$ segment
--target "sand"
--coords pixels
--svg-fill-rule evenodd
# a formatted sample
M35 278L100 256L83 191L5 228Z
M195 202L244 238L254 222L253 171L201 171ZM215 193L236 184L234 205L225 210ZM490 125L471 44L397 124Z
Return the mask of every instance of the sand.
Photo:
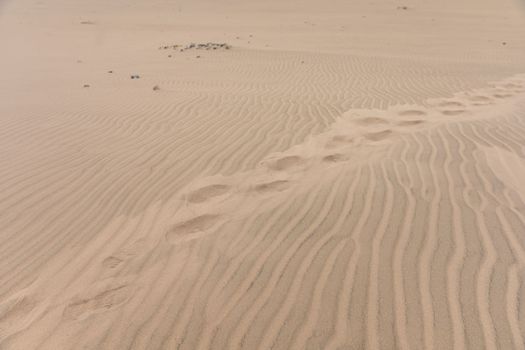
M0 264L0 349L525 349L525 181L525 3L518 1L398 1L330 0L110 1L21 0L0 2Z

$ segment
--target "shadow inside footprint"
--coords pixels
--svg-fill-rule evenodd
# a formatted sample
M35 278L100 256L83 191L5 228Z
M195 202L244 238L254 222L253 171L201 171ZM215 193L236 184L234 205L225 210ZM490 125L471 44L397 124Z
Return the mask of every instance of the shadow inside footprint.
M280 192L285 190L290 187L289 181L285 180L276 180L278 181L274 181L266 183L262 183L254 186L253 189L256 192L261 193L276 192Z
M201 203L211 198L223 195L229 191L230 187L226 185L218 184L214 184L207 186L203 187L192 192L187 195L187 200L192 203Z
M419 125L425 123L425 121L423 120L404 120L406 121L401 121L397 124L400 126L412 126Z
M182 222L176 224L170 228L166 234L166 238L170 243L174 244L182 241L186 241L190 240L195 239L202 236L205 232L214 226L220 219L220 215L210 214L204 214Z
M518 89L522 87L521 85L514 83L508 83L504 85L503 84L503 88L508 89Z
M352 144L354 140L353 139L352 137L344 135L337 135L333 137L326 143L326 148L331 148L340 147L346 145Z
M273 170L280 171L286 170L293 167L300 165L304 163L304 159L302 157L296 156L287 156L282 158L274 160L268 163L268 167Z
M398 113L399 116L406 117L410 117L410 116L414 117L419 116L419 117L424 116L428 113L425 112L420 110L406 110Z
M30 324L31 314L37 305L37 301L33 298L28 296L22 296L24 297L12 298L6 301L2 301L0 304L0 338L7 335L12 331L19 330L23 324Z
M372 141L380 141L388 137L392 132L391 130L384 130L384 131L369 133L364 135L365 138Z
M102 264L105 268L112 269L116 268L119 264L120 265L123 261L124 260L114 256L111 256L103 260Z
M464 104L460 102L454 101L445 101L441 103L440 102L439 107L464 107Z
M348 160L348 156L343 154L335 153L337 154L332 154L324 156L322 159L323 162L331 163L335 163L344 161Z
M475 96L471 96L468 98L472 101L477 102L487 102L491 101L491 98L487 96L481 95L477 95Z
M511 94L494 94L493 96L496 98L502 99L504 98L508 98L514 96Z
M361 125L365 125L382 124L386 124L389 122L388 121L382 118L376 117L363 117L365 118L356 119L354 122Z
M462 114L466 112L465 110L445 110L440 112L443 113L441 114L448 116L454 116Z
M76 298L68 304L63 313L66 318L75 319L83 319L93 314L107 311L127 301L129 297L129 289L126 285L123 285L102 291L93 296L87 296L84 298Z

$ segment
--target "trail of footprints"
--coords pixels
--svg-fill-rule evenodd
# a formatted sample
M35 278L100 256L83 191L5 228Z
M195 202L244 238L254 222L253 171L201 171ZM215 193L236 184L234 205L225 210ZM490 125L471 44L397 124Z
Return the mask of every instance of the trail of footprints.
M385 110L364 110L352 111L334 124L330 131L314 136L308 145L299 145L284 153L270 157L261 162L259 169L254 170L255 174L243 174L244 179L259 179L261 173L265 173L263 177L272 177L276 172L282 179L248 184L247 188L238 188L222 183L213 183L187 192L184 197L189 205L199 205L226 197L253 195L279 194L289 189L296 182L301 180L301 175L308 171L335 163L347 163L362 158L353 156L363 148L380 146L390 139L401 133L407 133L449 121L451 117L472 115L482 107L497 103L499 99L507 99L525 91L525 87L521 81L493 85L491 89L458 94L452 98L430 101L429 107L415 106L406 108L402 106ZM174 223L166 234L167 241L173 244L183 243L203 236L212 232L229 215L214 213L203 213ZM292 180L292 174L300 174ZM229 181L234 183L239 181Z
M208 184L187 189L180 198L194 215L177 218L168 228L164 235L165 240L172 245L183 244L209 235L230 218L237 214L234 210L218 213L209 210L209 204L223 201L234 205L224 205L225 208L234 208L246 198L256 196L277 196L285 194L310 171L321 170L328 166L351 164L364 159L359 152L372 150L383 147L400 133L408 133L462 116L476 117L475 112L480 108L496 104L499 100L511 98L517 94L525 92L525 86L521 81L498 84L487 91L463 93L452 98L429 103L429 107L392 108L386 111L376 110L352 111L335 123L331 129L326 132L315 136L307 143L294 147L286 152L268 157L256 169L214 182L211 177ZM109 273L109 277L68 301L65 306L63 314L66 318L74 320L86 318L93 314L109 311L126 303L133 295L132 284L121 278L111 277L126 265L146 254L143 250L143 242L139 240L107 257L101 261L101 267ZM0 304L0 333L7 331L11 334L13 328L22 327L31 318L37 317L36 304L29 296L23 296Z
M525 92L524 84L514 82L498 85L488 92L467 93L433 103L427 109L420 106L406 108L394 108L385 111L375 110L352 111L343 117L327 132L313 137L309 145L299 145L284 153L271 156L250 173L241 174L221 182L215 182L185 191L181 199L189 206L194 206L196 215L175 221L167 230L164 237L171 244L182 244L212 234L216 228L233 216L233 212L208 212L208 202L225 201L241 203L243 197L277 195L285 193L309 171L336 164L347 164L363 158L356 153L363 149L384 145L390 139L401 133L407 133L425 127L430 127L457 117L473 114L478 108L496 104L498 100L512 98L515 94ZM82 319L94 314L109 311L125 303L132 295L130 284L110 279L111 283L93 287L84 294L75 296L65 307L63 314L67 319ZM12 328L25 323L28 317L33 317L35 304L28 295L0 306L0 331L8 325ZM142 242L138 241L131 245L123 248L102 260L101 265L108 272L117 271L140 254ZM245 184L244 179L255 181ZM198 210L199 206L205 210Z

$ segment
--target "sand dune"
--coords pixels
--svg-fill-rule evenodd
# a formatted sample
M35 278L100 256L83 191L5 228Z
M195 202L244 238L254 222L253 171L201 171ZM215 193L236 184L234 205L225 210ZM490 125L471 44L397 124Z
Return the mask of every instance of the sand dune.
M0 5L1 67L7 67L0 88L0 349L525 349L525 111L525 47L520 31L519 3L481 1L438 5L423 1L398 3L288 1L267 3L226 1L181 3L156 2L68 3L58 0L46 3L25 0Z
M385 110L354 110L339 118L329 130L287 150L267 157L255 169L226 176L211 176L182 190L178 198L152 206L141 215L116 218L97 238L83 246L82 253L66 261L66 253L41 276L2 304L2 334L8 347L52 347L221 348L336 348L342 346L374 348L520 348L523 344L522 276L525 263L523 201L518 177L524 170L521 112L524 102L525 79L515 78L511 90L507 82L485 89L458 94L451 99L427 101L428 106L395 107ZM464 110L460 118L442 112L452 106ZM502 89L510 95L504 102L491 96ZM479 96L486 96L486 105L478 106Z

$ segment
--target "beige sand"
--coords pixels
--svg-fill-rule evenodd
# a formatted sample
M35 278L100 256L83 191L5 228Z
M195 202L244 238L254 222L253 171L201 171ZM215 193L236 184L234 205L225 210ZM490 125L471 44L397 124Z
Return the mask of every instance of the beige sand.
M414 1L315 0L121 1L10 0L0 3L0 289L0 349L525 349L525 75L525 4L517 0ZM190 43L226 43L232 47L179 50Z

